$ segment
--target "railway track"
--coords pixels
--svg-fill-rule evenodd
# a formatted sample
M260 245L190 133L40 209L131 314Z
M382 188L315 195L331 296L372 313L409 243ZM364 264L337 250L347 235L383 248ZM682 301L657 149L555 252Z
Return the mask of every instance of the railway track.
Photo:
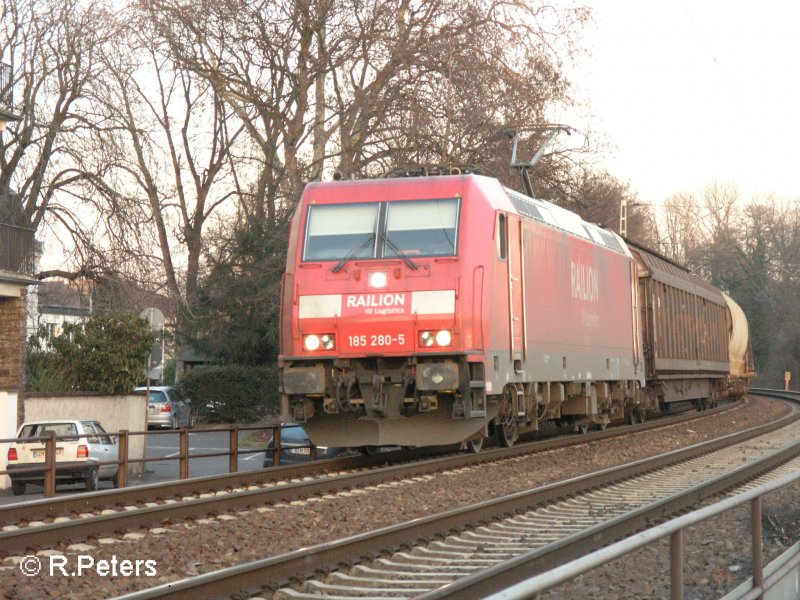
M373 457L349 457L237 474L62 497L0 507L0 551L10 554L46 548L63 541L81 541L91 537L97 538L120 532L259 506L302 499L455 469L611 438L692 420L731 410L735 404L700 413L691 413L630 426L622 426L578 436L567 436L505 448L491 449L478 454L456 454L430 459L431 451L422 449L409 453L394 453Z
M800 453L800 425L795 414L769 426L756 428L657 457L398 525L334 542L236 566L124 596L126 600L158 598L230 597L235 590L245 594L270 593L280 587L275 598L358 597L478 597L603 545L707 498L777 468ZM312 578L318 571L384 554L369 566L358 565L320 580ZM300 587L286 588L288 582L312 577ZM399 553L385 554L391 549L407 546L412 549Z

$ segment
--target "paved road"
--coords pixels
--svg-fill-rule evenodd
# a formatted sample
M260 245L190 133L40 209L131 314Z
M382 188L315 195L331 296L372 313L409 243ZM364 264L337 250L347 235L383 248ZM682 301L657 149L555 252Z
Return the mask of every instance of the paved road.
M173 460L146 463L144 476L140 478L129 478L129 486L168 481L179 479L179 433L165 433L147 436L146 458L174 457ZM227 431L215 432L190 432L189 436L190 454L201 454L219 452L227 452L229 447L229 435ZM197 477L227 473L229 461L228 456L190 459L189 470L190 477ZM29 484L25 496L13 496L10 489L0 491L0 505L43 498L43 489L39 486ZM238 468L240 472L262 469L264 460L264 451L239 455ZM242 432L240 436L239 448L240 452L252 447L264 446L265 442L248 439L252 432ZM57 495L70 494L82 491L83 485L61 485L57 487ZM110 489L112 483L105 481L100 481L100 489Z

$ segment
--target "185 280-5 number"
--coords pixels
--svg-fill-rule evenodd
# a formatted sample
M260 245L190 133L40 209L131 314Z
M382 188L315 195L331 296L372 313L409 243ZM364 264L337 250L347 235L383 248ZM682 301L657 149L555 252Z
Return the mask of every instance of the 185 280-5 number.
M404 345L406 340L406 335L401 333L395 336L388 334L380 334L360 335L348 336L348 340L351 347L384 347L394 345Z

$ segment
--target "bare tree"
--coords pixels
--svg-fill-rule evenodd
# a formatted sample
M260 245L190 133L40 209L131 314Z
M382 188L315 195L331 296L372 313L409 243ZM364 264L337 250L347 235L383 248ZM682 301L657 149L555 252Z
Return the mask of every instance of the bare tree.
M562 63L574 49L578 31L588 14L584 9L556 9L543 3L491 0L435 0L415 4L406 0L245 2L236 0L217 5L189 5L173 0L142 0L161 33L185 65L210 82L246 125L248 136L261 152L258 180L239 189L244 196L254 192L257 209L263 204L267 218L273 223L276 209L295 201L305 182L335 168L347 174L375 174L409 162L492 162L498 158L506 168L511 145L504 130L543 122L547 106L568 102L569 83L563 74Z
M689 259L702 244L701 234L697 226L702 219L699 205L695 197L690 194L675 194L666 199L662 212L662 221L663 225L660 230L659 248L664 255L681 264L686 264Z
M343 47L347 49L337 69L330 69L332 129L337 167L346 173L372 173L415 164L476 164L506 180L509 173L510 141L508 130L543 124L547 107L569 103L569 83L563 72L563 64L572 54L580 27L588 13L581 9L556 9L543 3L472 0L457 2L441 0L420 4L401 2L399 8L386 1L354 3Z
M253 3L239 0L213 5L187 4L173 0L143 0L141 4L183 66L200 76L209 83L244 125L253 153L243 143L232 164L236 172L237 190L255 217L275 224L279 210L296 200L310 174L319 172L319 166L310 165L308 148L311 134L313 91L319 87L318 73L324 67L317 54L320 45L315 42L317 32L324 30L331 2L302 2L261 0Z
M658 242L654 216L649 205L640 201L637 194L628 183L619 180L606 172L584 172L580 172L580 178L571 197L571 201L565 204L565 207L580 214L584 219L595 222L606 228L619 232L620 218L620 208L623 201L627 202L627 237L647 246L655 248Z
M90 97L95 116L91 128L94 160L99 164L99 175L87 176L82 198L93 205L102 218L102 245L115 249L128 259L151 267L142 269L143 275L149 272L151 285L163 281L172 300L190 311L197 294L206 222L224 203L234 203L234 184L229 172L230 151L244 127L207 82L176 63L169 48L154 37L146 22L128 16L129 27L121 31L114 44L104 46L98 57L108 76L91 84Z
M736 221L739 216L736 206L742 202L739 191L735 185L714 181L707 185L703 193L703 204L707 218L700 224L711 238L722 236L736 228Z
M97 48L111 36L103 3L72 0L2 0L2 18L0 22L0 53L12 66L15 109L21 116L21 121L9 124L6 132L0 134L0 211L7 220L36 229L40 228L49 211L57 220L63 215L55 205L55 199L60 191L82 179L85 170L81 165L80 139L85 133L87 117L82 106L89 84L100 77L103 66L97 59Z

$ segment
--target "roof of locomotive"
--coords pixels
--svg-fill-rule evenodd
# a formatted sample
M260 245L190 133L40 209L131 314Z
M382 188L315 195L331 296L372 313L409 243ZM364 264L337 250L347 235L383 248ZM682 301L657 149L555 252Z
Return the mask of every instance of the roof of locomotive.
M326 201L364 202L362 194L369 193L371 199L379 201L399 199L394 191L399 186L403 186L403 199L427 199L438 196L461 197L474 191L481 195L493 209L519 215L529 220L558 229L597 245L603 246L613 251L630 256L626 243L616 233L584 220L577 214L550 202L529 197L504 186L496 178L474 174L411 177L347 180L308 183L304 192L304 202L314 203L324 191Z

